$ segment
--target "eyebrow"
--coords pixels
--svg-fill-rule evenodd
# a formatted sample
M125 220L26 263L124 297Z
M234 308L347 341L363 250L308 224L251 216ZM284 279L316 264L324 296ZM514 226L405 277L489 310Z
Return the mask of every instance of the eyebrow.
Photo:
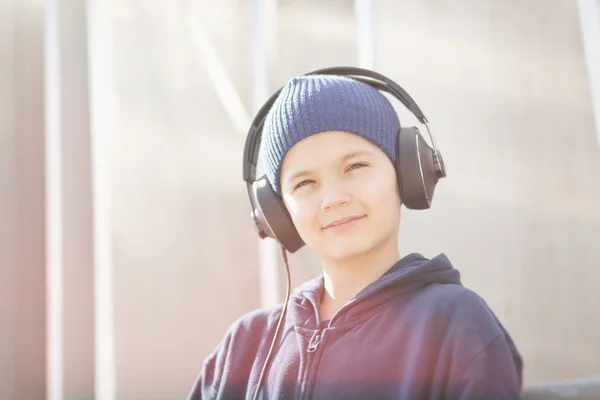
M353 152L352 152L345 155L341 158L341 161L346 161L352 158L363 155L372 155L374 154L370 151L366 150L361 150Z
M340 158L340 161L343 162L358 156L365 155L373 155L373 153L367 150L361 150L352 152L346 154ZM290 175L285 181L290 182L300 177L306 175L308 175L312 172L308 170L301 170L303 171L298 171Z

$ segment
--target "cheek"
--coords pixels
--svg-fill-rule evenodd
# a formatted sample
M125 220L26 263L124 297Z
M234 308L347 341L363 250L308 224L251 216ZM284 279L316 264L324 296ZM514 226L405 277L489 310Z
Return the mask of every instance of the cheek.
M296 228L299 232L301 236L305 235L309 229L313 226L318 210L315 205L315 202L308 199L297 199L291 196L284 196L284 203L289 213Z
M288 195L284 195L283 197L283 201L286 208L292 217L297 214L298 214L299 208L299 202L293 198L294 197Z
M378 220L388 220L393 217L399 212L401 206L401 202L397 185L394 174L378 181L373 180L368 188L361 193L365 193L362 198L370 211L375 213Z

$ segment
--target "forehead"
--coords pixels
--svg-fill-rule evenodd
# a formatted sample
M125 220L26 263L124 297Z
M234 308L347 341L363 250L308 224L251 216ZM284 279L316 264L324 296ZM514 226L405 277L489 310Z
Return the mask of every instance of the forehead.
M282 164L281 173L282 177L287 174L293 173L299 170L312 169L316 169L327 166L332 163L339 163L349 156L362 154L376 156L386 156L375 144L353 133L338 131L330 131L309 136L299 142L291 148L285 157Z

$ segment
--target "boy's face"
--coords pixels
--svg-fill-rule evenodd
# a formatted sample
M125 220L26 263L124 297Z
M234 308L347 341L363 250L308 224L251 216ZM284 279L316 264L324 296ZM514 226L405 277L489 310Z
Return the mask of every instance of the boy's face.
M397 246L401 202L398 194L395 168L386 154L375 145L355 134L335 131L310 136L293 146L284 159L281 170L281 194L297 230L305 243L325 259L340 261L349 257L387 247L393 242Z

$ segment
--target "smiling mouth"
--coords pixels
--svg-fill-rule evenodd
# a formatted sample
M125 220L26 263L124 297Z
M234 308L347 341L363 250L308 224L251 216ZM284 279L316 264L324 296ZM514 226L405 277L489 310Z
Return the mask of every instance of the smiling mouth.
M326 225L321 229L326 230L338 230L346 228L348 228L354 225L360 220L365 217L364 215L360 215L358 216L346 217L332 222Z

